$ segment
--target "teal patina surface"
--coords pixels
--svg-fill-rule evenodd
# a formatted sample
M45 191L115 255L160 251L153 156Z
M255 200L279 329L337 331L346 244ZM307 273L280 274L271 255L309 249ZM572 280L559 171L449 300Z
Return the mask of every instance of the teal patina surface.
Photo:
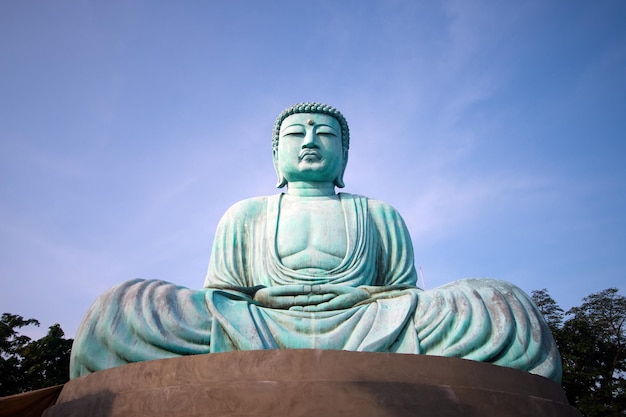
M335 187L342 187L349 146L349 128L343 116L331 106L305 102L291 107L280 115L274 127L273 154L279 187L287 186L287 193L241 201L230 208L219 223L204 288L197 291L156 280L133 280L114 287L97 300L87 314L77 334L72 352L71 373L72 378L123 364L183 355L243 350L305 348L437 355L463 358L509 366L560 381L561 362L554 340L543 318L528 296L512 284L490 279L463 280L428 291L417 288L411 240L403 220L397 211L383 202L356 195L335 192Z

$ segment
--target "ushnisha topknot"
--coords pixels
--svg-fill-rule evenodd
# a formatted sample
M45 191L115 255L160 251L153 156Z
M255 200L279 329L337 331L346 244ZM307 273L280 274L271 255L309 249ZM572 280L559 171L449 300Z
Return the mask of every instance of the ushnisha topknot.
M274 124L273 131L272 144L273 150L277 150L281 124L285 118L293 114L304 113L318 113L330 115L338 121L341 127L342 143L342 147L346 152L349 148L349 128L346 120L339 110L329 105L315 102L304 102L295 104L286 109L279 115Z

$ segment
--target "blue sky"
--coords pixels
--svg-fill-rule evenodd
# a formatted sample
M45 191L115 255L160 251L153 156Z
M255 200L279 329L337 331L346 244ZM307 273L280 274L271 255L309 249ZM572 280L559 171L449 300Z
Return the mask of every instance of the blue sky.
M339 108L349 121L352 139L345 191L388 201L403 214L413 239L417 266L422 269L427 289L466 277L491 277L513 282L528 292L545 287L564 309L579 304L582 297L612 286L624 291L626 267L626 4L622 1L320 1L195 1L131 1L0 1L0 310L41 320L43 329L57 321L71 338L93 299L115 284L136 277L161 279L200 289L206 272L214 231L223 212L237 200L277 193L271 158L271 129L278 112L298 101L321 101Z

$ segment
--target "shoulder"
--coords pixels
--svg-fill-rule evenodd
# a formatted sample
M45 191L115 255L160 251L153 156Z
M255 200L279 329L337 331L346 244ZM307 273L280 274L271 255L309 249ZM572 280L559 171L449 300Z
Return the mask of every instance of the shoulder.
M398 211L394 207L387 203L383 201L374 199L368 199L368 209L371 216L375 218L392 219L402 219L402 217Z
M389 212L398 213L398 211L393 207L389 204L383 201L374 199L368 199L368 207L371 211L378 212Z
M269 199L273 198L273 196L261 196L247 199L240 201L234 204L228 209L226 213L241 214L252 212L261 208L265 208Z
M222 217L220 223L236 223L258 217L265 214L267 210L267 204L270 199L276 198L276 196L262 196L260 197L254 197L240 201L232 205L225 213Z
M349 198L361 200L366 204L368 213L371 218L377 221L395 220L399 219L402 220L402 217L398 211L391 205L381 200L374 199L354 194L342 193L342 198Z

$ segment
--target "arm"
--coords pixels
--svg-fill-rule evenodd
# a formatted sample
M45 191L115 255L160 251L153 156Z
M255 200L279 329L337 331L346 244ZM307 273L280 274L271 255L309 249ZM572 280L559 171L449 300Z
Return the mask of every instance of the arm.
M399 213L391 206L381 201L375 200L369 200L369 214L378 235L379 246L377 279L375 285L382 287L408 286L414 288L417 283L417 275L414 265L414 253L410 235L404 221Z
M253 288L261 283L253 281L251 270L250 259L254 259L253 249L251 242L255 231L260 220L258 215L265 207L267 201L263 198L253 198L236 203L230 207L220 220L215 235L207 274L204 284L204 288L217 288L228 289L237 291L238 287L244 288L248 287Z

